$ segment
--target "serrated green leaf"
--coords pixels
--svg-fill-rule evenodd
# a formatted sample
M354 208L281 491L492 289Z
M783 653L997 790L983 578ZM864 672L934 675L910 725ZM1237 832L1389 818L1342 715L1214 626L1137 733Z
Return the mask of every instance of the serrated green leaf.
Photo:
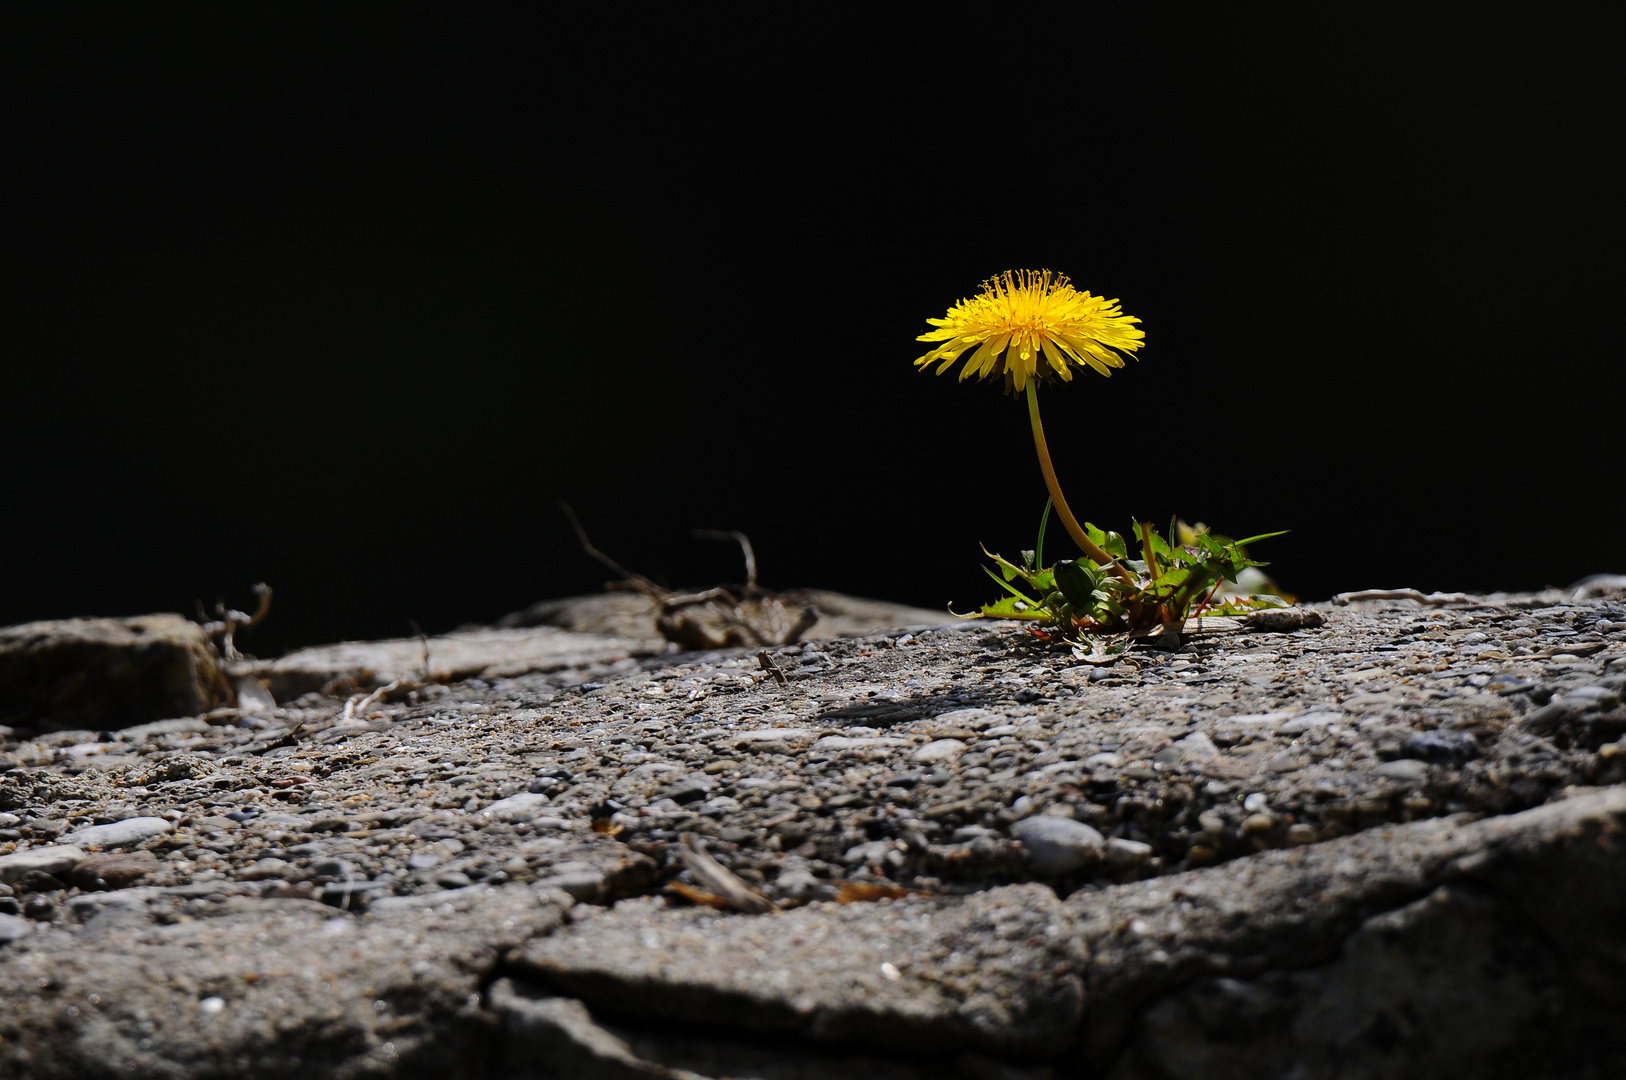
M982 614L990 617L1039 621L1048 620L1052 618L1049 612L1037 606L1031 601L1020 600L1013 596L1007 596L994 603L983 605L980 610Z
M1086 521L1085 526L1086 533L1090 539L1115 559L1123 560L1128 557L1127 549L1123 536L1117 532L1104 531L1090 523Z
M1048 569L1031 572L990 551L984 545L983 549L986 555L998 565L1002 574L1007 582L1020 578L1041 594L1054 589L1053 577Z

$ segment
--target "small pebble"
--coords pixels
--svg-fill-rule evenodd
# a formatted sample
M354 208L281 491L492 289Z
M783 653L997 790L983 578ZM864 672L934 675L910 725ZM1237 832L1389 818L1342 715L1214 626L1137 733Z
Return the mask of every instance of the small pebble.
M1380 764L1372 770L1373 774L1380 777L1407 783L1413 783L1425 780L1428 774L1428 766L1422 761L1411 759L1400 759Z
M114 823L82 829L66 838L64 842L83 847L113 848L132 845L171 831L174 825L160 817L135 817Z
M1101 833L1093 827L1071 819L1047 815L1040 815L1019 821L1011 830L1014 838L1020 841L1029 854L1029 868L1039 877L1056 877L1074 872L1100 859L1105 843Z

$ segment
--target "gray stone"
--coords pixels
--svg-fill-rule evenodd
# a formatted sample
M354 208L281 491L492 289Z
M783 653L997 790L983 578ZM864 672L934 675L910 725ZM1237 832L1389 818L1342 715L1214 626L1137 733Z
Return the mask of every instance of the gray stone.
M730 744L740 749L759 749L765 746L805 744L812 741L819 733L807 728L787 726L755 729L731 734Z
M374 898L388 895L394 883L388 879L374 880L341 880L324 885L317 896L322 902L342 910L357 912L367 909Z
M1139 865L1152 855L1154 850L1150 844L1123 838L1114 837L1107 840L1103 852L1103 860L1107 865L1116 869L1122 869Z
M1178 749L1179 756L1184 760L1197 761L1206 761L1218 756L1219 750L1207 733L1197 730L1174 744Z
M16 915L0 913L0 944L9 944L32 933L34 928L33 923L29 920Z
M535 882L533 887L540 891L555 889L561 890L578 902L591 902L601 898L605 888L605 876L603 872L591 869L586 869L540 878Z
M481 810L481 816L488 819L501 821L522 820L536 817L549 805L550 799L547 795L525 792L497 801Z
M300 869L283 859L273 857L266 857L258 860L237 875L243 880L253 881L270 879L287 880L301 875Z
M1300 630L1317 628L1323 626L1325 622L1324 616L1316 611L1301 608L1284 608L1258 612L1244 617L1241 622L1248 630L1260 632L1288 633Z
M1596 710L1613 708L1621 703L1620 693L1612 687L1593 685L1570 688L1559 700L1577 711Z
M1278 729L1282 734L1295 735L1334 723L1339 722L1342 718L1340 713L1329 711L1317 711L1298 716L1284 722Z
M663 793L664 797L672 800L679 805L704 799L717 785L710 777L695 772L686 776L666 788Z
M206 712L224 700L226 689L215 651L202 627L176 614L159 614L119 619L74 619L32 623L0 628L0 715L99 728L116 728L155 719Z
M792 900L800 901L809 899L821 883L815 876L804 867L787 868L779 874L774 883L775 888L780 895Z
M29 872L37 871L56 876L64 876L86 858L87 854L83 849L70 845L32 848L24 851L0 856L0 882L9 883L20 879Z
M881 840L857 845L845 852L842 861L850 865L861 865L867 863L878 863L883 861L888 854L894 850L893 845L890 841Z
M929 742L915 750L910 756L911 760L923 764L934 765L954 761L966 750L964 742L958 739L946 738Z
M1478 755L1480 747L1472 733L1456 731L1427 731L1417 733L1407 738L1403 744L1402 751L1407 757L1426 761L1456 763L1466 761Z
M340 858L331 857L315 860L310 865L310 870L317 879L338 880L346 880L354 874L354 867L347 861Z
M1401 759L1378 764L1371 772L1376 776L1404 783L1419 783L1428 777L1428 767L1425 762L1413 759Z
M171 831L174 825L160 817L134 817L110 824L85 828L65 838L63 842L89 848L109 848L130 846Z
M815 742L813 750L828 753L834 753L850 750L886 750L911 745L909 740L886 737L865 737L825 736Z
M1012 836L1020 841L1029 854L1029 867L1040 877L1058 877L1081 869L1101 858L1105 841L1098 830L1081 822L1057 816L1041 815L1018 822L1011 830Z
M951 710L936 716L932 726L936 729L945 730L961 728L979 731L1000 723L1004 718L999 712L981 708Z

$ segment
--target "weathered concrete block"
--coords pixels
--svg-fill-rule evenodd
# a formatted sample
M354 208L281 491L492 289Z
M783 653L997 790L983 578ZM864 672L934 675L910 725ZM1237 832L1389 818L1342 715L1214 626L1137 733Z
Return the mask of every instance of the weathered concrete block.
M177 614L155 614L126 618L91 618L45 621L0 628L0 714L30 723L48 720L64 725L99 728L121 727L150 720L201 713L223 702L226 690L214 650L203 628Z
M671 909L659 901L634 901L547 938L533 939L511 957L512 971L566 996L670 1021L721 1025L812 1040L936 1054L970 1048L1023 1057L1053 1056L1072 1043L1085 1003L1078 973L1086 960L1069 931L1062 905L1048 888L1030 884L993 889L962 899L918 899L892 904L816 904L769 918L746 916L718 918L705 909Z

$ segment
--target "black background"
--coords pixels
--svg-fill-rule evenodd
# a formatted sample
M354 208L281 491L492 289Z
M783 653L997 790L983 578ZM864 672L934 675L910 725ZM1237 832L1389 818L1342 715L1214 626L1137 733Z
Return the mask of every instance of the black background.
M882 41L874 27L782 13L783 25L628 13L597 23L479 21L430 4L341 9L89 8L11 27L3 378L0 621L192 608L194 598L248 606L254 580L278 589L272 618L247 645L263 655L314 641L444 630L602 583L555 505L568 498L602 549L674 586L739 579L737 552L689 536L694 527L747 530L769 586L816 586L962 611L990 597L976 546L1027 547L1044 497L1021 404L995 389L916 373L924 322L1004 268L1050 266L1144 319L1148 346L1110 382L1088 375L1043 396L1056 467L1080 515L1113 528L1178 514L1235 535L1292 528L1256 550L1284 586L1312 599L1359 587L1532 588L1626 567L1620 472L1620 82L1603 21L1395 26L1357 15L1274 22L970 23Z

